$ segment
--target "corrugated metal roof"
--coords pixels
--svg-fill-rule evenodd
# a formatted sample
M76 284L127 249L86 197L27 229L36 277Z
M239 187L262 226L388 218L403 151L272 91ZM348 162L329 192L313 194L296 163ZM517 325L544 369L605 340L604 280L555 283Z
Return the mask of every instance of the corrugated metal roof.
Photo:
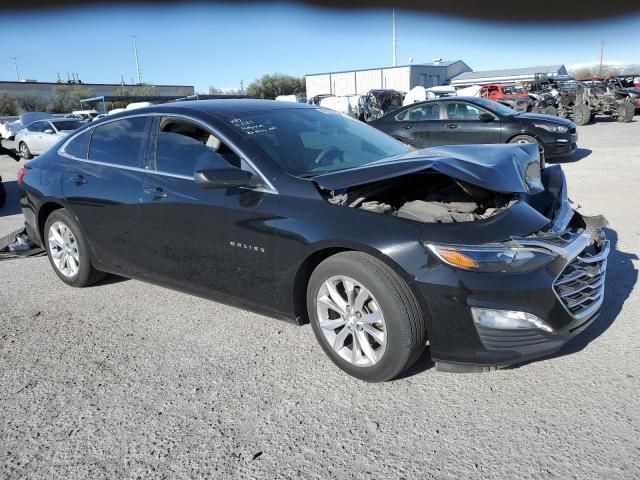
M377 70L397 68L416 67L422 66L435 67L447 67L460 62L465 63L460 60L444 60L438 63L416 63L404 65L392 66L376 67L360 69L327 72L307 74L304 76L326 75L330 74L347 73L364 71Z
M456 82L481 78L496 77L509 77L525 75L533 75L537 73L544 73L557 72L564 69L564 65L560 64L561 65L541 66L520 68L499 70L465 72L456 76L451 80Z

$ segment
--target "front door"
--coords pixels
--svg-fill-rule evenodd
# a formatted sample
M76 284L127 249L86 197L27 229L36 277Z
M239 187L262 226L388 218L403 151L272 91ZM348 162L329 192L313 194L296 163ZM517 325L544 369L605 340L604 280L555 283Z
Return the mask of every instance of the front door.
M70 210L78 219L98 259L106 270L126 276L135 277L144 276L146 266L140 251L144 248L143 232L140 223L140 201L143 177L146 170L142 168L151 118L146 117L133 117L102 124L73 139L65 148L65 152L74 156L69 162L63 174L63 190ZM90 142L88 156L83 159L83 149L77 148Z
M197 122L167 115L158 119L154 126L155 158L143 180L142 217L146 239L150 274L158 282L205 295L216 294L232 296L253 304L273 305L277 290L276 259L276 211L278 195L267 187L250 189L242 187L205 189L193 181L196 162L215 152L222 156L230 165L257 173L237 153L222 142L208 128Z
M451 101L446 103L444 124L446 133L446 144L450 145L471 144L495 144L501 142L501 123L498 117L483 109L470 103L459 101ZM480 118L483 113L489 114L494 119L490 121L485 121Z
M396 130L400 138L410 145L419 148L423 148L445 144L446 140L446 132L444 123L441 119L441 104L436 102L431 103L423 103L407 109L398 120L398 125Z

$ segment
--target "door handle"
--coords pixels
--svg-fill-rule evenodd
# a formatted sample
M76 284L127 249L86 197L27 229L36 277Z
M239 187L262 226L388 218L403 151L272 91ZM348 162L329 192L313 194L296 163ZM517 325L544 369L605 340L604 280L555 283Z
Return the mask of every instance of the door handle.
M165 198L167 198L167 193L160 187L152 187L148 188L145 188L144 191L147 194L154 200L159 200Z
M405 125L401 128L406 129L411 129L412 127L412 125Z
M446 124L447 128L452 129L454 129L458 127L458 125L456 124L452 124L452 123L450 124Z
M87 182L87 180L85 176L83 175L75 175L77 176L70 177L69 180L77 185L86 184Z

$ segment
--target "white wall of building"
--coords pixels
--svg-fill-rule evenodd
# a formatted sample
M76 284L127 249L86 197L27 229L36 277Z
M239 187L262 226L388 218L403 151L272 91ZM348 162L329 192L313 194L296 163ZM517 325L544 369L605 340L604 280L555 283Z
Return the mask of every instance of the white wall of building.
M331 92L330 74L323 74L319 75L310 75L305 77L306 87L306 94L307 98L311 98L317 95L323 94L327 94Z
M357 94L366 94L369 90L381 88L381 81L382 75L380 69L374 69L372 70L356 71L355 74L356 80Z

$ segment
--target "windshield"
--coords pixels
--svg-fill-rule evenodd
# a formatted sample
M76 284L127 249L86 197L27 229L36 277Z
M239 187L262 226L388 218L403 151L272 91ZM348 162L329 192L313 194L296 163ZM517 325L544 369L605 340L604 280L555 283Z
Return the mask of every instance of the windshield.
M391 137L363 123L327 109L308 109L283 109L239 114L230 121L231 126L257 146L286 171L291 174L302 177L310 177L323 173L357 167L386 158L406 153L409 149Z
M76 120L65 120L61 121L56 121L52 122L58 131L65 131L74 130L82 126L82 125L83 124Z
M486 109L499 115L504 116L510 116L517 115L518 112L502 104L483 98L474 98L474 102Z
M524 94L524 90L522 86L517 85L514 85L510 86L503 86L502 89L504 94L511 95L515 95Z

